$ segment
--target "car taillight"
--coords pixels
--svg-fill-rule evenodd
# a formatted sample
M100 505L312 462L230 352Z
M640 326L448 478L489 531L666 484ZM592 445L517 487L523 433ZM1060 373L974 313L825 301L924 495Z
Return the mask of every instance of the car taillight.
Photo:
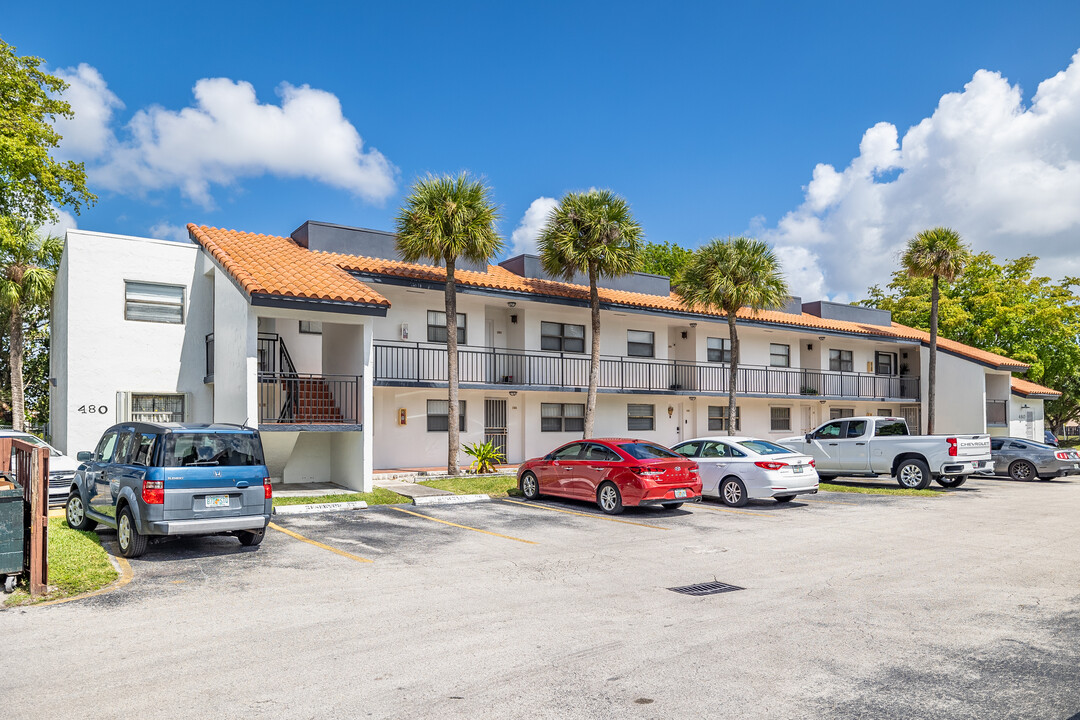
M809 465L816 468L816 462L814 459L810 459L809 461Z
M1055 453L1056 458L1062 460L1069 460L1071 459L1069 452L1060 451Z
M758 461L754 463L757 467L762 468L768 470L778 470L784 467L787 467L787 463L778 462L772 461Z
M272 499L272 491L271 480L268 476L263 480L264 494L264 499Z
M631 472L640 476L656 476L661 475L666 471L662 469L656 469L645 466L635 466L628 468Z
M957 438L946 438L949 445L948 455L952 457L956 457L958 455Z
M164 481L160 480L144 480L142 486L142 498L145 503L150 504L164 504Z

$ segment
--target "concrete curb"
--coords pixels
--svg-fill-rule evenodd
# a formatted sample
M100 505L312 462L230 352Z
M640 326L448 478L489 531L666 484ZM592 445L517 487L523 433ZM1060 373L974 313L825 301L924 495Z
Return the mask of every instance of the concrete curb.
M355 510L366 509L369 505L364 501L349 501L351 502L321 503L301 505L289 505L274 507L274 514L288 515L291 514L306 514L338 511L345 510Z
M460 504L490 501L491 497L485 494L474 494L470 495L452 495L422 496L413 498L413 504L418 506L429 505L437 505Z

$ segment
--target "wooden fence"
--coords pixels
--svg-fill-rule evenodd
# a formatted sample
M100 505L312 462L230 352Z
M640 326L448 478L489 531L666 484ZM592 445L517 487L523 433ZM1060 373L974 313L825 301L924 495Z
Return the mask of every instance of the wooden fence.
M22 488L25 502L24 569L28 573L31 597L36 597L47 592L48 574L48 501L49 449L12 438L0 438L0 472L9 473Z

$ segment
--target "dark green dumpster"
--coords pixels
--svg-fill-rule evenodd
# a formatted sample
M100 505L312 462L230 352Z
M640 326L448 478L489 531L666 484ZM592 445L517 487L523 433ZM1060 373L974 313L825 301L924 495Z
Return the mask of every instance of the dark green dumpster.
M6 474L0 474L0 579L4 579L3 590L9 593L14 590L19 575L24 571L24 501L22 488Z

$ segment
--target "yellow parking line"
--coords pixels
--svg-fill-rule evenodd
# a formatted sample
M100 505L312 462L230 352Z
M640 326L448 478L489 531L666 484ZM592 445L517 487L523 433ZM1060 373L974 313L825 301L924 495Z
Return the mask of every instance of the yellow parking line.
M471 530L481 533L528 544L537 544L535 542L484 530L447 521L396 507L391 507L391 509L418 517L459 528Z
M35 607L40 607L65 603L105 594L112 592L126 585L132 581L133 577L133 572L131 567L127 560L120 556L109 556L114 561L120 572L120 577L115 581L109 585L100 589L70 597L39 603Z
M504 502L520 505L530 508L553 511L596 519L625 524L662 530L668 530L669 528L642 523L635 522L600 516L594 514L578 512L538 505L503 499Z
M285 528L281 527L274 523L269 523L268 527L281 532L303 542L313 545L358 562L367 563L373 563L373 560L361 557L308 538Z
M750 512L726 508L718 508L703 504L698 504L701 508L719 512L723 512L758 516L765 517L775 517L771 514Z

